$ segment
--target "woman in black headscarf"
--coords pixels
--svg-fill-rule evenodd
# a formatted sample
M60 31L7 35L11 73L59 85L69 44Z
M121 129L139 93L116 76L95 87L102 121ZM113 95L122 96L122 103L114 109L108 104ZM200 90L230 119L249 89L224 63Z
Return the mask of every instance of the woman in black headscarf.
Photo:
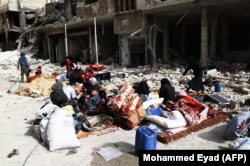
M193 57L189 57L188 62L188 66L184 72L183 75L184 77L191 68L193 71L194 77L192 79L188 84L189 88L188 86L187 91L191 89L198 92L201 91L202 91L203 93L204 89L202 78L203 74L203 70L199 62Z
M61 107L67 103L68 99L66 95L63 91L63 84L59 81L58 81L52 86L52 90L53 90L50 95L50 100L51 98L52 103L60 107Z
M161 80L161 87L159 91L159 96L160 98L164 98L164 103L169 100L174 101L175 99L175 89L171 84L168 79L165 78Z
M149 97L150 89L147 83L147 81L141 81L139 84L138 91L139 95L143 102L149 100L150 98Z

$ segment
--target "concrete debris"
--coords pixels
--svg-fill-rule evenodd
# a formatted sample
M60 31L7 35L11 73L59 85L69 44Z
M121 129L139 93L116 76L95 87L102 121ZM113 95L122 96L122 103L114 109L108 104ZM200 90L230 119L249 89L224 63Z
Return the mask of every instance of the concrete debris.
M20 153L21 152L17 149L13 149L13 151L6 156L9 158L10 158L14 156L15 155L19 155Z
M111 82L105 80L101 82L104 87L109 91L112 90L114 91L118 89L117 85L127 82L135 83L143 80L147 80L151 91L158 91L160 87L160 80L163 78L168 78L177 91L180 90L184 90L189 80L191 80L193 76L190 74L186 76L184 80L179 80L184 70L184 66L174 67L170 67L170 65L162 65L161 69L157 68L153 68L149 65L144 66L140 66L136 68L127 68L123 66L118 66L114 64L107 67L111 72ZM249 81L250 72L245 71L241 71L236 74L233 72L225 70L221 70L216 72L213 70L213 75L214 81L219 81L222 85L222 90L221 94L226 97L229 101L233 101L237 103L249 103L250 86ZM8 56L4 56L10 53L1 53L1 57L0 59L2 62L0 63L1 69L5 71L5 72L1 74L1 77L11 80L16 80L17 83L20 78L19 70L17 73L16 64L20 51L14 51ZM47 75L51 75L52 73L65 74L66 70L65 67L57 66L50 63L48 59L46 61L39 59L37 60L32 58L32 54L28 54L28 56L31 60L31 66L32 72L29 74L33 75L37 67L40 65ZM37 88L33 88L27 91L33 95L38 95L45 92L39 92L42 90ZM205 86L206 92L214 92L214 88L213 83ZM83 65L83 68L88 67ZM24 95L29 95L27 94L21 94Z

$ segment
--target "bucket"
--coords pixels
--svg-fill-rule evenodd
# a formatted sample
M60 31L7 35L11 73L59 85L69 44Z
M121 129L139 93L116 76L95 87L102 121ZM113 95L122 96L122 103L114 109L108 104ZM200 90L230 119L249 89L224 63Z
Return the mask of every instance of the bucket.
M146 111L146 115L149 116L155 115L160 116L162 111L160 108L155 108L153 109L147 109Z
M222 86L220 83L217 83L213 86L215 86L215 92L221 92Z
M149 128L145 127L141 127L136 130L135 147L136 152L138 152L140 150L156 150L157 137L156 132Z

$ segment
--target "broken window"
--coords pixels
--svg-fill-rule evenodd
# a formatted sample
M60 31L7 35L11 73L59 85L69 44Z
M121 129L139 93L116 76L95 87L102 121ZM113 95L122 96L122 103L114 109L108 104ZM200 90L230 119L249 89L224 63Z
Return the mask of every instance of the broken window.
M117 13L128 11L135 10L136 6L135 0L116 0L115 3L115 9Z
M250 50L250 33L249 28L250 30L250 24L246 21L233 21L229 23L228 38L228 50L233 51L246 51Z
M96 0L85 0L85 5L92 4L92 3L96 3L98 1Z

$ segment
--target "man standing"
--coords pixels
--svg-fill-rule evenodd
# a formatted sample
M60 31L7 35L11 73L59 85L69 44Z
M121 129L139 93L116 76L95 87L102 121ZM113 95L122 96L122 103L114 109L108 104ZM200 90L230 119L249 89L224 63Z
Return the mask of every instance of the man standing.
M24 82L24 73L26 76L26 80L28 80L29 76L30 69L28 68L30 67L28 58L27 58L23 52L21 52L20 57L18 60L17 65L17 67L18 71L20 67L21 69L21 82Z

